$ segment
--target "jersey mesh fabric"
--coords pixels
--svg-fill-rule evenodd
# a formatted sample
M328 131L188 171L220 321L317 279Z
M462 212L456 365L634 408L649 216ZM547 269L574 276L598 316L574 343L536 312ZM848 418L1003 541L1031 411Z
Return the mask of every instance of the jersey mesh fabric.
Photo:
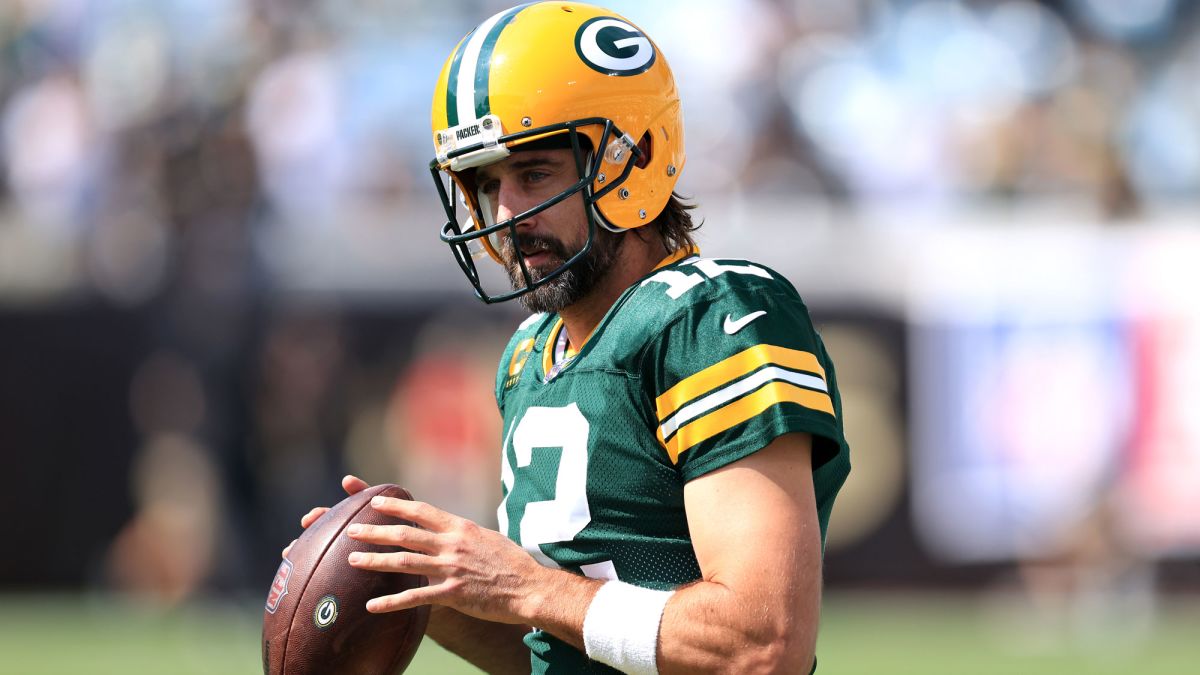
M558 317L537 315L524 323L511 340L497 374L496 396L504 421L504 500L498 512L503 532L545 563L656 589L670 589L701 578L689 537L682 494L686 482L751 454L784 433L805 432L814 435L814 481L823 543L832 504L850 469L833 366L798 294L788 282L766 268L741 261L712 261L693 257L658 270L625 292L572 361L547 381L543 357ZM536 630L527 636L534 673L615 672L548 634ZM514 359L528 358L514 377Z

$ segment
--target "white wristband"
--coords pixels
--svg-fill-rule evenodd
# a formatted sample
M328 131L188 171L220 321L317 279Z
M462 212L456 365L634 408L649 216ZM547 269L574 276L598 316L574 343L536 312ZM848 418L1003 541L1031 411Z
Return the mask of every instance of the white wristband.
M587 657L613 667L631 675L657 675L656 654L660 622L667 602L675 591L656 591L613 580L602 585L589 605L584 621L583 636Z

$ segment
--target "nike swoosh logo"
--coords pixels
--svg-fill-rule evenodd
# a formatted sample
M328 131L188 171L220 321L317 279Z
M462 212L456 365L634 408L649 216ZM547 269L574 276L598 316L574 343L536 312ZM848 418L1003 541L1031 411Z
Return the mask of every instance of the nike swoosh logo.
M733 320L732 315L727 315L724 320L723 328L725 333L732 335L738 332L750 323L759 318L767 313L766 311L758 311L747 315L737 320Z

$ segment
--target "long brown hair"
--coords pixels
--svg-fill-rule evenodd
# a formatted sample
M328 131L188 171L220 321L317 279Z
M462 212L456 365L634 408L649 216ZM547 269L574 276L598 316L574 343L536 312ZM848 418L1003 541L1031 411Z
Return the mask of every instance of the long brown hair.
M696 208L695 204L685 202L685 197L673 192L665 208L655 219L652 224L657 227L663 239L664 246L669 254L681 250L696 250L697 248L693 233L700 228L704 221L694 222L691 211Z

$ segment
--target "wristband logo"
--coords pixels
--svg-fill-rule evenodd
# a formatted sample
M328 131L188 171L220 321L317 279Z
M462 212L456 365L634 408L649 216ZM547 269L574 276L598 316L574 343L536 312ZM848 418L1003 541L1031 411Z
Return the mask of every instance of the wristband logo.
M656 51L648 37L637 28L623 20L612 17L596 17L585 22L578 30L575 41L577 54L590 68L606 75L627 76L639 74L649 69L655 63Z

